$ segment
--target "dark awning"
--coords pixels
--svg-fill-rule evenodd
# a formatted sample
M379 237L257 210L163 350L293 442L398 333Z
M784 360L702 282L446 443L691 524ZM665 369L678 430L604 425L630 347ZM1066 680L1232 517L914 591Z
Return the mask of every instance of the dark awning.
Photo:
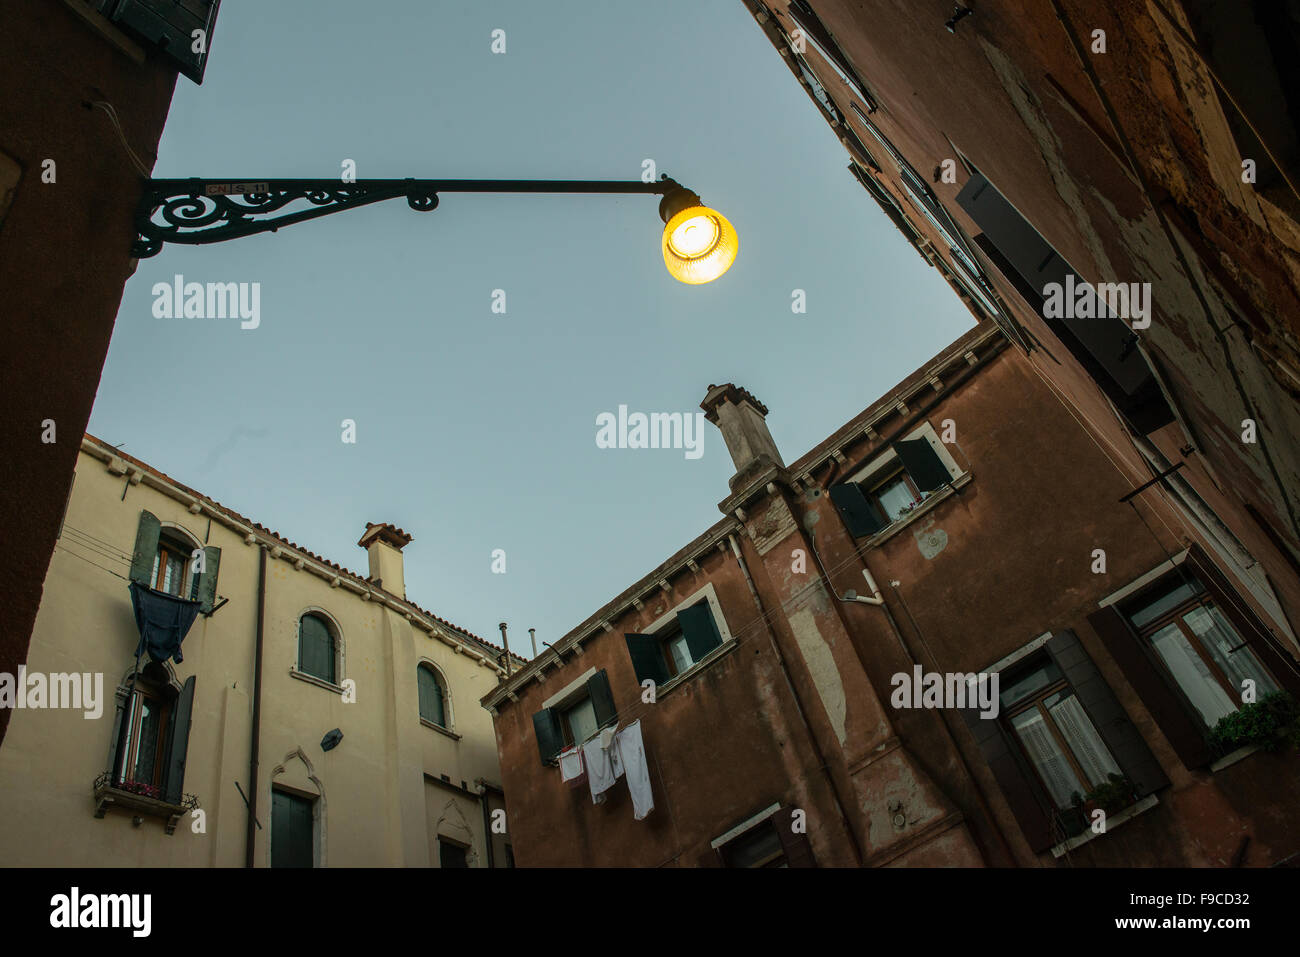
M130 585L134 614L142 641L137 649L137 656L146 651L152 660L161 662L170 658L179 664L182 660L181 644L191 627L200 609L200 603L180 598L133 581Z

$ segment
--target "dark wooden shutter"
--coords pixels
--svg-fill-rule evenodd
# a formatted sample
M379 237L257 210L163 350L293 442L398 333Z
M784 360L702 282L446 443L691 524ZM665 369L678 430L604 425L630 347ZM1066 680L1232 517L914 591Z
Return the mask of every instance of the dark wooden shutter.
M541 760L544 765L550 765L564 746L562 733L558 715L554 709L547 708L533 714L533 723Z
M196 679L192 675L185 682L175 702L169 735L168 753L166 775L164 782L164 798L168 803L179 804L182 798Z
M979 708L963 708L961 713L1025 837L1031 849L1038 854L1054 845L1051 821L1052 809L1031 771L1025 767L1017 746L996 717L981 718Z
M693 660L698 661L721 644L722 640L709 603L706 601L677 612L676 618L681 628Z
M833 486L829 490L830 498L839 511L850 534L855 538L862 538L875 534L888 524L875 506L866 496L857 483L845 483Z
M160 532L160 520L148 510L143 510L140 515L130 574L130 578L152 588L151 575L154 561L157 556Z
M1052 636L1046 646L1048 653L1064 675L1115 760L1132 783L1139 796L1145 796L1167 785L1169 781L1162 768L1133 724L1074 632L1066 630Z
M654 682L657 687L669 681L669 676L663 650L659 640L656 636L641 634L625 634L625 638L638 683L641 683L648 679Z
M313 817L313 801L281 791L275 790L273 794L271 830L272 856L272 867L312 867L314 862Z
M810 842L806 833L798 833L793 830L793 816L795 808L783 806L770 817L783 850L789 868L811 868L817 866Z
M431 667L420 665L417 669L417 685L419 697L419 709L421 717L442 727L446 727L443 690L437 676Z
M1175 420L1143 354L1130 343L1135 333L1127 322L1107 313L1104 308L1091 318L1043 317L1046 323L1100 386L1145 435ZM996 248L999 269L1012 270L1007 277L1041 316L1044 311L1043 289L1052 282L1065 286L1067 275L1074 274L1076 288L1084 280L982 174L975 172L959 192L956 200L983 232L976 244ZM1094 307L1101 301L1093 294Z
M602 669L594 674L586 683L587 692L592 702L595 718L598 728L602 728L617 721L617 713L606 671Z
M1300 673L1296 673L1298 665L1294 658L1277 647L1277 640L1272 637L1267 628L1227 578L1199 546L1192 545L1187 561L1197 578L1205 587L1219 609L1237 630L1240 636L1259 657L1264 665L1281 686L1294 694L1300 695Z
M114 22L126 27L137 36L159 48L165 56L174 61L179 71L196 83L202 82L220 0L119 0L110 16ZM192 31L202 29L205 35L204 52L194 53Z
M1205 729L1163 668L1152 660L1142 641L1118 609L1111 605L1088 616L1089 623L1102 639L1107 649L1186 767L1199 768L1212 761L1212 754L1207 742Z
M952 477L947 468L926 438L895 442L894 448L908 473L915 483L920 492L931 492L951 483Z
M214 546L208 546L203 549L205 570L198 578L196 599L200 604L200 612L204 614L210 614L215 603L221 548Z

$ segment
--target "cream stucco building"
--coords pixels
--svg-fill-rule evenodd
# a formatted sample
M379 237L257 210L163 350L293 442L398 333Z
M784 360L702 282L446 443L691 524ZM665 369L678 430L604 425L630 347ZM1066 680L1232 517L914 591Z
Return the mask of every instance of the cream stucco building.
M405 597L402 548L412 539L393 525L369 524L359 543L368 553L370 574L364 578L323 559L90 436L84 438L60 539L49 570L24 675L10 678L12 722L0 756L0 861L9 866L511 866L493 722L478 700L497 685L504 659L501 649L421 609ZM133 608L132 578L148 586L154 610L201 608L181 644L181 660L135 660L141 634ZM73 707L52 707L56 685ZM102 692L95 703L95 675L102 675ZM257 798L252 823L245 795Z

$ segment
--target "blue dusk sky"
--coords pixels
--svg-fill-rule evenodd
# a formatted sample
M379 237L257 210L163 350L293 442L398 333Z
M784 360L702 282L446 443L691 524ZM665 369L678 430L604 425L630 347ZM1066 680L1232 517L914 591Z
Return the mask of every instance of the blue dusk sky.
M340 177L345 159L355 160L358 178L640 179L646 158L730 218L741 238L737 263L716 283L690 287L669 277L661 257L657 196L444 194L435 212L413 212L401 198L220 245L167 247L128 280L91 419L92 433L322 556L365 574L367 556L355 544L368 522L393 522L415 537L404 553L410 599L492 642L507 621L514 650L529 655L527 628L553 642L717 520L733 467L717 429L706 424L698 459L679 449L599 449L596 418L605 412L696 412L709 384L733 381L772 409L767 422L786 460L793 461L972 326L972 315L889 222L847 170L848 155L739 0L475 1L224 0L203 86L179 79L154 176L245 179ZM238 320L156 318L152 288L180 273L186 282L260 283L260 325L243 330ZM807 313L791 313L792 290L806 290ZM342 420L356 421L356 444L342 442ZM506 552L506 573L492 573L493 550ZM491 52L496 29L505 30L506 53ZM505 291L505 313L492 312L494 290Z

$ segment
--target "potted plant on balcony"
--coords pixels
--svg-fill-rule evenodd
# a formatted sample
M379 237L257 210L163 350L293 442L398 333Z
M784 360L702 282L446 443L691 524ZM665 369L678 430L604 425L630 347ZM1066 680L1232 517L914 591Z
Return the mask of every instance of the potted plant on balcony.
M1266 695L1255 702L1242 705L1238 710L1220 719L1210 733L1210 743L1221 756L1240 748L1253 745L1269 752L1284 748L1300 748L1300 704L1290 692L1278 691Z

